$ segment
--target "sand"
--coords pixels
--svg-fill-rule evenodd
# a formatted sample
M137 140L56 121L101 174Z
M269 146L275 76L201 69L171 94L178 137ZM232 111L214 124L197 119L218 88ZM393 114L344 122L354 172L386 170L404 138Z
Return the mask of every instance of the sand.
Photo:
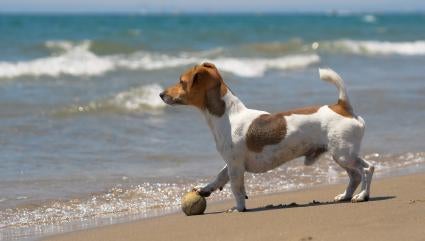
M336 203L332 202L334 196L342 191L346 185L335 185L318 187L306 190L253 197L248 200L247 205L249 211L244 213L223 213L222 211L232 206L234 201L210 205L207 209L205 215L188 217L181 213L154 218L128 223L118 224L53 236L46 239L52 241L66 241L87 240L94 241L123 240L127 241L144 240L154 241L158 240L165 241L169 240L178 241L211 241L228 240L235 241L239 240L248 241L253 240L257 241L292 240L302 241L315 240L324 240L328 241L337 240L393 240L402 241L425 240L425 174L414 174L406 176L394 177L374 181L372 185L372 196L369 202L359 203Z

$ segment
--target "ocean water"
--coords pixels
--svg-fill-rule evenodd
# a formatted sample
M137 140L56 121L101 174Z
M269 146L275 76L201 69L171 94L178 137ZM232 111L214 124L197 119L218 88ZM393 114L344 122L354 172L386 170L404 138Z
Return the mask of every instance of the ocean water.
M194 186L211 180L223 165L212 138L202 116L194 109L187 107L168 107L157 96L164 88L176 82L181 72L193 65L207 60L216 64L230 87L248 106L273 112L313 104L329 104L336 101L337 93L333 86L319 80L317 67L332 67L344 77L354 110L365 119L367 126L361 155L375 164L377 177L425 171L425 30L425 14L363 14L329 15L325 14L247 15L221 15L0 15L0 240L23 240L55 233L158 215L178 210L180 196ZM265 174L247 175L247 191L250 196L346 181L343 171L326 156L313 166L305 167L299 159ZM209 201L228 199L231 195L228 188L212 195Z

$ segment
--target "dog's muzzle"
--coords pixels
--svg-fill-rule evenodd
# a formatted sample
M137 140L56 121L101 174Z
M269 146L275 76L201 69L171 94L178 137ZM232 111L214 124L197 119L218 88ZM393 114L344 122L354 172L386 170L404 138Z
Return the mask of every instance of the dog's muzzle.
M180 99L176 98L174 98L166 94L165 91L159 94L160 98L167 104L169 105L184 104Z

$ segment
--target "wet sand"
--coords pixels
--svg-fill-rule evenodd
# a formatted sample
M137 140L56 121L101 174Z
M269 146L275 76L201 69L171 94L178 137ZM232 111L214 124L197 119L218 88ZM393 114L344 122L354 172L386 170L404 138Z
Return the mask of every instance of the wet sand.
M333 203L333 197L344 189L346 185L339 185L323 186L305 190L253 197L246 201L249 211L244 213L222 213L233 205L233 200L208 206L205 215L187 217L182 213L153 218L134 222L112 225L86 230L57 235L44 239L51 241L63 241L88 240L93 241L124 240L128 241L145 240L153 241L158 240L188 241L237 240L245 241L256 240L298 240L302 241L315 240L383 240L387 241L394 240L425 240L425 173L375 180L372 184L372 195L369 202L359 203Z

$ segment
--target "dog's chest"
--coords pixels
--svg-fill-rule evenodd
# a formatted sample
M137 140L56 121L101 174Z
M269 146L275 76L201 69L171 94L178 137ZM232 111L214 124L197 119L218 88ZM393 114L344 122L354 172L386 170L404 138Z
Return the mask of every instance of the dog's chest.
M225 161L230 161L240 159L241 153L243 148L242 144L244 136L244 128L245 127L241 126L221 125L220 127L214 126L212 128L217 151L219 152Z
M246 146L245 141L248 128L251 121L264 112L259 111L254 113L252 112L245 112L234 114L231 116L223 116L222 118L218 118L211 116L207 116L207 122L212 132L216 145L216 149L222 156L225 161L232 161L237 160L242 161L246 153Z

